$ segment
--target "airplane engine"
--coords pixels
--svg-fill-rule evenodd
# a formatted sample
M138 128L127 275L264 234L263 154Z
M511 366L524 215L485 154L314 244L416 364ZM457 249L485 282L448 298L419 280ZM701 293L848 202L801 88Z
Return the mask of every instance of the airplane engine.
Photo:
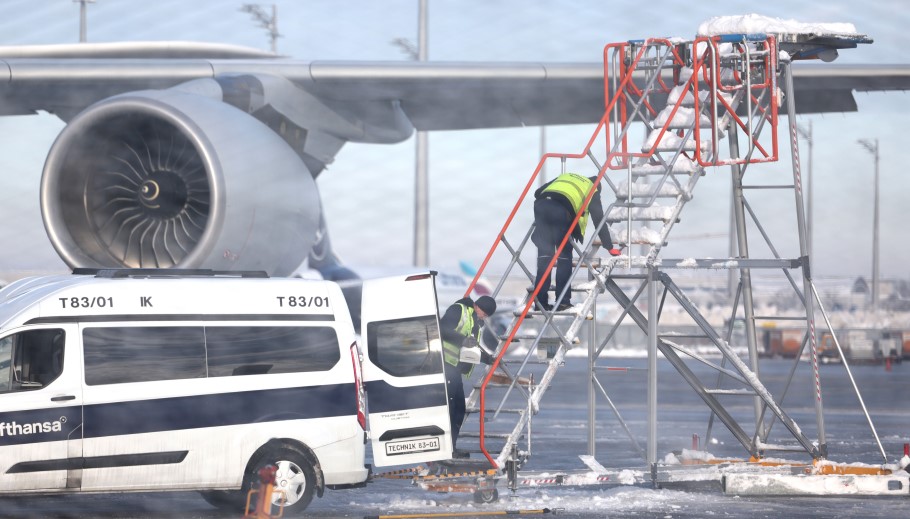
M321 208L315 181L301 159L277 133L247 113L212 97L176 89L134 92L112 97L91 106L75 117L58 136L46 160L41 183L41 208L44 224L54 247L69 267L146 268L208 268L220 270L264 270L273 275L288 275L306 258L316 240Z

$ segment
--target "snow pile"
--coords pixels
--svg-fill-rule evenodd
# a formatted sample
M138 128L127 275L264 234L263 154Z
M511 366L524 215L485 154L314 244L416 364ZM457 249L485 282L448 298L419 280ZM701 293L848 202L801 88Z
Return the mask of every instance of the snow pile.
M687 461L710 462L716 459L715 456L706 451L695 450L687 449L683 449L681 455L682 461Z

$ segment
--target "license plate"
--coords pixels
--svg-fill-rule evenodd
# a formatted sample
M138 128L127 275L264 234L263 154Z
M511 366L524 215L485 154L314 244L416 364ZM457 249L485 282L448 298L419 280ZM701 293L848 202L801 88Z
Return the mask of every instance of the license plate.
M390 456L440 450L440 441L438 437L421 439L387 442L385 448L386 455Z

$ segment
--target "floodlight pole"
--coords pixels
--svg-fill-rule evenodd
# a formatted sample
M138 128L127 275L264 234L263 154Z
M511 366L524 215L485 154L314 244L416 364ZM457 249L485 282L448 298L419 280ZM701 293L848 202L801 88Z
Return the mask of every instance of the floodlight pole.
M75 3L80 3L80 23L79 42L83 43L87 41L87 3L95 3L96 0L73 0Z
M272 53L277 55L277 38L281 36L277 28L277 5L272 3L271 16L267 15L265 10L259 5L255 4L243 4L240 10L248 13L258 22L260 26L266 29L269 33Z
M877 315L879 299L879 164L880 160L879 145L879 141L877 138L873 140L865 139L859 139L857 142L874 156L874 194L873 209L874 213L873 220L872 281L872 312Z
M540 155L543 156L546 152L546 126L540 126ZM545 160L541 167L539 175L539 185L542 186L547 182L547 164Z
M429 240L428 236L429 222L429 190L428 167L428 134L424 131L416 131L415 202L414 255L413 260L415 266L429 266ZM418 19L418 40L416 61L426 61L428 57L427 14L428 7L427 0L419 0Z

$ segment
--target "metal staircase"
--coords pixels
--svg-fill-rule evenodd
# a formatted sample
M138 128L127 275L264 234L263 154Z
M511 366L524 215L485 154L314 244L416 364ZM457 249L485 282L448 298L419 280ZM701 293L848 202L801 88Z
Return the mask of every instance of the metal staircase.
M747 432L721 402L720 395L747 394L755 399L757 423L767 412L786 426L800 448L817 458L820 452L778 405L756 375L756 366L747 365L717 333L705 332L724 359L717 372L739 383L741 388L719 390L700 380L679 356L679 349L669 338L657 336L657 284L678 301L697 323L702 317L668 276L655 269L663 263L659 257L706 167L726 165L741 170L750 164L778 160L777 129L781 91L778 85L778 47L774 35L730 35L688 40L650 39L613 44L605 47L605 114L580 154L545 154L524 189L477 274L479 279L495 253L507 259L507 265L493 294L498 295L513 270L533 282L536 273L521 259L533 231L512 225L519 210L529 211L529 194L546 160L560 160L560 170L593 176L610 188L615 197L598 226L610 225L614 243L627 249L623 257L600 256L600 244L592 239L580 247L567 234L546 272L552 271L562 247L573 246L575 261L569 288L582 300L568 311L554 312L531 310L541 285L530 288L505 332L497 338L494 363L483 372L468 398L468 413L458 446L481 453L494 468L512 473L531 455L531 422L568 351L579 344L578 336L583 323L594 318L597 296L610 295L640 327L713 412L754 457L768 447L764 440L766 431ZM615 283L617 269L646 269L645 283L631 298ZM635 308L635 300L648 288L649 316ZM783 259L754 265L787 269L801 266ZM649 432L647 461L655 466L655 430ZM645 127L644 143L634 146L632 134ZM599 354L611 337L590 348ZM634 245L645 247L639 256L631 253ZM693 267L706 267L705 260L693 260ZM656 405L656 396L649 394L649 403Z

